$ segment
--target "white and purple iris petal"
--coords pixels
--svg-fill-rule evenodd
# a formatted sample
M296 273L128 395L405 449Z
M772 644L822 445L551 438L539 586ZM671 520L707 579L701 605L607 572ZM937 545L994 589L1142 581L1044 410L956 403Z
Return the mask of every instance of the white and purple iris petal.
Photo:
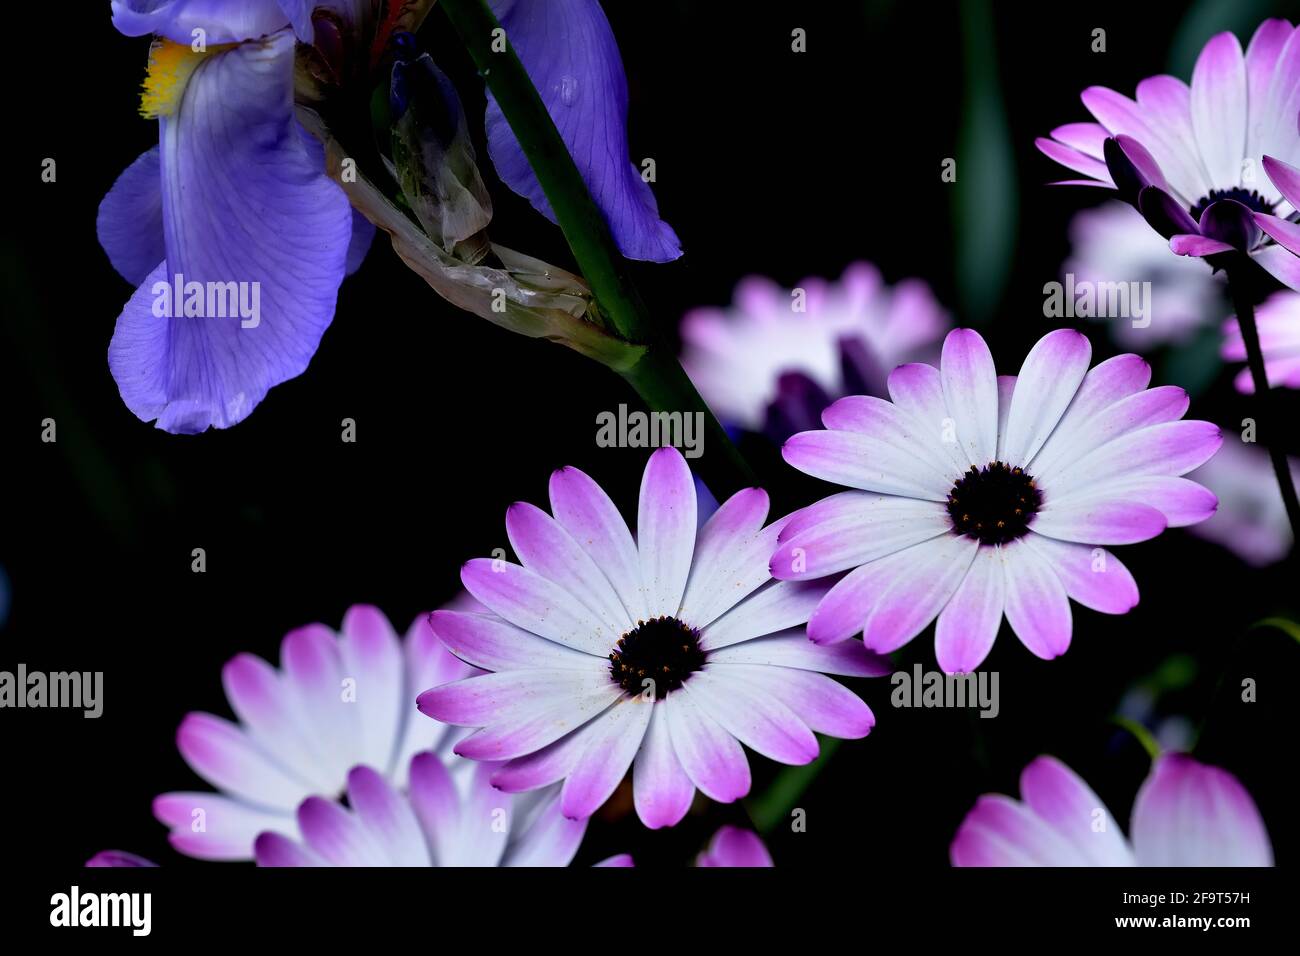
M707 402L726 424L769 434L778 441L817 425L821 411L835 399L851 393L884 394L887 373L900 363L937 358L939 340L953 324L923 281L907 280L889 287L873 265L862 261L849 266L837 282L810 277L789 291L762 277L749 277L738 283L729 309L697 308L682 318L683 365Z
M598 0L491 0L490 5L534 84L598 207L604 214L620 251L628 258L661 262L674 260L683 253L673 228L659 218L657 200L628 153L627 135L628 89L621 58L612 30ZM501 180L553 222L556 218L529 163L494 98L489 93L486 120L489 155Z
M952 865L966 867L1057 866L1273 866L1272 848L1264 824L1250 795L1232 774L1177 753L1159 756L1136 798L1128 841L1100 799L1073 771L1053 757L1039 757L1023 770L1020 780L1021 800L997 794L982 795L960 825L950 849Z
M342 793L352 769L361 764L375 768L401 789L414 753L451 745L453 730L417 715L410 703L423 689L473 673L443 648L422 616L400 641L385 616L376 608L358 604L347 611L339 634L320 624L293 630L282 642L280 670L252 654L239 654L227 663L221 677L237 723L204 712L187 715L177 732L178 749L192 769L220 792L176 792L160 795L154 802L154 815L171 829L170 842L181 854L207 859L250 859L255 838L265 830L297 836L295 812L304 799L315 794L333 798Z
M631 766L634 803L641 820L651 828L675 825L686 813L697 789L713 800L729 803L749 793L751 772L742 745L788 765L808 763L819 753L815 732L853 739L867 735L875 719L861 699L825 674L880 677L890 668L856 641L823 648L808 642L803 625L827 586L819 582L772 582L766 565L784 520L766 524L769 497L759 488L744 489L727 500L697 531L697 494L682 453L667 447L651 455L642 480L636 538L604 491L582 471L567 467L551 475L551 514L522 502L507 511L508 538L521 563L474 559L462 567L463 584L491 613L434 612L432 626L448 649L464 661L493 673L431 689L418 698L419 709L438 720L479 729L456 745L456 753L478 760L505 761L491 781L505 792L528 791L563 781L561 806L566 817L587 818L610 797Z
M158 32L146 88L146 112L159 118L159 147L144 154L123 173L101 205L97 224L100 240L118 272L138 287L119 317L109 350L110 368L126 406L137 416L169 432L190 433L234 425L249 414L272 387L304 371L333 316L338 287L368 246L374 228L354 218L342 190L324 175L322 147L300 127L293 115L294 34L278 3L146 2L114 5L115 22L128 34ZM189 32L197 24L207 30L206 51L192 50Z
M1046 660L1068 649L1073 625L1069 599L1104 613L1126 613L1139 601L1135 581L1121 562L1103 547L1148 540L1166 529L1202 521L1214 512L1217 500L1207 489L1180 476L1206 461L1222 442L1219 428L1206 421L1180 421L1190 402L1182 388L1148 388L1151 367L1135 354L1118 355L1089 370L1091 345L1075 330L1059 329L1043 337L1028 354L1018 376L997 376L990 351L978 332L957 328L945 338L940 369L921 364L902 365L889 376L890 401L866 396L847 396L823 412L824 429L795 434L783 447L784 458L800 471L851 488L795 513L781 531L771 565L773 577L786 581L809 581L852 569L820 602L808 622L809 637L831 646L861 631L867 649L884 654L903 646L936 620L937 663L948 673L973 671L990 652L1004 616L1027 649Z
M377 867L516 866L551 867L567 866L578 850L587 822L568 819L560 811L558 786L520 795L503 793L489 784L494 767L453 757L445 762L436 752L423 752L411 757L408 788L402 792L383 774L367 766L354 767L347 776L347 807L326 797L310 796L296 810L301 843L279 832L262 832L255 841L255 858L259 866L278 867L319 866Z
M1300 388L1300 294L1280 290L1256 308L1256 320L1267 381L1270 387ZM1247 357L1244 341L1237 319L1233 316L1224 325L1225 338L1222 348L1222 358L1231 361L1245 361ZM1255 390L1249 368L1242 368L1234 380L1236 390L1249 394Z
M1235 35L1223 32L1206 43L1195 67L1190 85L1167 74L1148 78L1138 84L1135 101L1105 87L1089 87L1080 97L1097 122L1065 124L1037 142L1038 148L1052 159L1089 178L1067 182L1072 185L1110 186L1137 208L1179 255L1208 256L1235 250L1249 254L1282 283L1300 289L1300 227L1290 220L1300 199L1300 128L1300 31L1283 19L1262 22L1244 53Z

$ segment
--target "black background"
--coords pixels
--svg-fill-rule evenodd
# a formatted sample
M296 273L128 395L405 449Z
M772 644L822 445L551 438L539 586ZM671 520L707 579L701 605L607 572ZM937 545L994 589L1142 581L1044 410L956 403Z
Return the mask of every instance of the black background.
M10 864L71 872L100 848L131 850L170 866L208 866L174 854L149 808L156 793L203 786L176 753L173 732L188 710L227 714L219 668L239 650L276 660L282 634L312 620L336 626L351 603L377 603L399 628L454 595L461 562L505 546L504 509L514 499L545 503L548 473L566 463L588 470L632 514L644 452L595 447L595 416L635 397L607 371L562 348L514 336L444 304L380 242L340 293L337 315L307 373L274 389L246 421L230 431L173 437L135 419L119 400L105 357L114 321L131 290L112 269L94 237L95 208L120 171L156 139L155 126L135 113L148 42L116 34L105 3L83 11L24 10L24 54L10 60L4 255L3 500L0 561L10 580L13 606L0 637L0 669L105 671L104 716L94 721L64 711L0 711L5 856ZM836 276L852 260L874 260L890 281L920 275L960 320L964 300L954 274L954 185L940 182L941 159L957 156L964 87L963 20L955 4L606 3L631 82L631 155L656 158L660 209L687 251L675 264L634 266L640 289L665 328L693 305L726 303L738 278L757 272L791 286L807 275ZM1224 550L1177 531L1119 552L1140 583L1141 605L1118 619L1073 606L1076 636L1067 656L1049 664L1032 657L1005 627L985 667L1001 672L1001 715L891 709L887 680L857 682L879 719L870 738L845 744L802 798L808 832L768 835L778 866L838 865L867 873L944 867L953 831L980 792L1014 792L1020 767L1041 752L1057 754L1089 780L1123 825L1147 764L1139 746L1107 722L1125 689L1178 651L1196 658L1198 678L1166 707L1205 725L1196 756L1237 773L1258 802L1283 865L1300 853L1293 799L1295 643L1250 622L1295 608L1295 570L1250 571ZM1094 82L1129 93L1140 78L1166 69L1183 4L996 4L993 50L1015 165L1002 171L1019 197L1014 264L986 334L1005 373L1050 326L1042 316L1042 284L1057 276L1071 214L1101 194L1043 187L1061 172L1031 145L1058 123L1087 119L1077 93ZM664 833L644 830L618 799L593 821L577 863L628 850L645 866L690 860L722 819L743 820L740 807L707 811ZM562 265L572 263L559 231L497 183L484 163L496 205L493 238ZM480 137L483 89L436 9L420 37L455 79ZM754 439L744 445L774 495L774 513L809 502L820 492ZM1249 412L1223 370L1188 413L1231 428ZM900 667L934 663L931 631L900 652ZM1259 703L1241 704L1236 690L1245 675L1259 679ZM1096 361L1115 351L1100 327L1090 327ZM778 768L752 757L758 795ZM58 159L58 183L40 182L40 161ZM808 53L791 53L790 30L807 29ZM44 417L57 419L58 443L40 443ZM192 548L207 549L207 573L190 572ZM1107 29L1107 53L1089 51L1094 27ZM356 444L340 441L342 418L357 420Z

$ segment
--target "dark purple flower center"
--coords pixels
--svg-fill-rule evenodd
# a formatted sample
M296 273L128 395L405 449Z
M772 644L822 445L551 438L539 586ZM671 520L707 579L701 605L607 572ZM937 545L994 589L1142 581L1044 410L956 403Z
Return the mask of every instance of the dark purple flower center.
M642 694L651 689L657 701L680 687L691 674L701 669L705 662L705 654L700 647L697 632L676 618L663 616L639 622L636 627L619 639L615 648L609 655L611 678L630 694Z
M1001 461L995 461L978 470L974 465L956 481L947 498L947 509L956 533L974 538L987 545L1007 543L1026 534L1030 521L1042 506L1042 496L1032 476L1019 467L1011 467Z
M1224 190L1212 190L1189 209L1193 219L1199 223L1202 215L1207 207L1213 203L1225 199L1229 199L1237 201L1253 211L1271 215L1274 207L1268 202L1256 190L1249 190L1239 187L1234 187Z

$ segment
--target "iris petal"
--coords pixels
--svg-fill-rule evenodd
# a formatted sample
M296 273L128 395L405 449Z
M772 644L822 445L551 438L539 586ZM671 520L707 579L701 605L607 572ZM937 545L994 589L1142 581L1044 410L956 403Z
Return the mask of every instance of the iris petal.
M626 121L628 105L627 83L615 38L600 5L594 0L492 0L491 6L543 100L594 199L606 217L620 251L628 258L664 262L681 256L680 242L672 228L660 219L656 199L627 152ZM486 123L490 156L501 180L554 223L555 216L530 165L494 98L489 95Z
M166 259L135 293L120 316L109 350L110 369L131 412L167 431L188 433L231 426L246 417L271 387L304 371L332 317L354 223L345 194L323 174L322 148L294 121L292 107L293 34L286 30L270 38L209 56L192 75L177 114L160 121L164 224ZM259 303L255 315L155 318L156 283L174 283L178 274L188 283L238 283L245 304Z
M112 22L119 31L128 36L158 35L178 43L189 45L201 37L205 45L232 43L268 35L284 27L290 19L279 0L112 0ZM295 6L290 0L284 0L284 6Z

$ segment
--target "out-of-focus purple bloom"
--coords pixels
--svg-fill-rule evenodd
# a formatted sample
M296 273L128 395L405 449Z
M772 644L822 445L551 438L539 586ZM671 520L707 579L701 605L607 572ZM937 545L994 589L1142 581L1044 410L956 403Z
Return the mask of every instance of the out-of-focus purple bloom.
M617 42L597 0L490 0L490 5L540 95L597 205L603 212L621 252L629 258L662 262L678 258L683 252L673 229L659 218L657 202L639 167L629 157L627 138L628 89ZM490 157L502 181L554 222L554 214L522 150L494 98L489 93L486 124Z
M1076 214L1070 223L1071 255L1063 267L1063 273L1074 275L1076 287L1089 282L1094 290L1102 283L1150 282L1150 298L1146 305L1147 314L1139 320L1129 316L1100 316L1116 342L1141 354L1164 345L1183 345L1205 326L1218 323L1226 311L1223 282L1194 259L1171 256L1167 242L1153 231L1134 208L1122 202L1112 201Z
M85 867L96 868L156 868L157 864L142 857L127 852L114 850L106 850L98 853L85 863Z
M1086 336L1065 328L1040 338L1015 376L997 376L991 352L978 332L957 328L944 341L940 368L918 363L901 366L888 377L892 402L868 396L845 397L823 412L824 429L796 434L782 447L785 460L803 472L851 488L797 512L784 524L770 565L774 578L808 582L851 569L819 603L809 620L808 635L819 644L834 644L861 631L867 649L888 654L913 639L934 620L937 663L948 673L974 671L991 650L1004 615L1023 644L1039 658L1052 659L1066 652L1073 632L1070 599L1104 613L1125 613L1138 603L1137 585L1120 560L1099 546L1147 541L1169 528L1202 521L1215 511L1214 494L1181 476L1209 459L1223 439L1212 422L1181 420L1190 403L1184 390L1170 386L1148 389L1151 367L1135 354L1118 355L1089 370L1091 348Z
M446 762L435 752L420 752L411 758L406 791L396 788L386 775L366 766L358 766L347 774L347 806L321 796L309 797L298 807L296 817L301 843L279 832L263 832L255 841L255 858L259 866L280 867L317 866L373 867L522 866L556 867L568 865L580 846L587 824L561 815L559 786L527 794L503 794L488 782L495 768L452 756Z
M1256 320L1267 380L1270 387L1300 388L1300 294L1282 291L1273 294L1256 309ZM1230 361L1245 361L1247 357L1244 341L1236 317L1231 317L1224 325L1225 339L1222 350L1223 358ZM1237 391L1249 394L1254 392L1254 383L1248 367L1241 369L1234 381Z
M303 372L333 316L338 286L369 242L374 229L353 215L343 191L324 174L322 148L294 119L293 80L296 39L310 40L310 3L267 0L114 0L113 23L128 36L155 34L141 112L159 120L159 143L128 167L102 202L97 223L100 240L116 270L138 287L119 317L109 350L110 368L126 406L139 417L169 432L187 433L232 426L247 416L273 386Z
M1100 799L1076 773L1055 758L1043 756L1030 763L1020 775L1021 800L998 794L982 795L961 824L949 850L953 866L1217 866L1273 866L1272 846L1253 799L1234 775L1177 753L1159 756L1135 799L1128 841Z
M816 427L821 411L835 399L854 393L884 395L886 377L899 363L936 359L939 340L952 324L924 283L912 279L887 287L875 266L861 261L848 267L838 282L811 277L789 291L762 277L749 277L738 284L730 309L697 308L682 318L683 364L704 398L724 422L753 431L766 430L779 441L798 431Z
M1212 490L1219 498L1219 509L1211 518L1190 528L1191 532L1226 548L1252 566L1262 567L1284 559L1294 544L1285 509L1268 454L1265 450L1234 440L1227 440L1217 455L1188 476ZM1300 487L1300 459L1290 458L1289 463L1293 482Z
M435 612L431 624L448 649L464 661L493 673L432 688L417 699L420 710L437 720L480 729L455 745L456 753L476 760L509 761L491 777L495 787L519 793L563 781L562 810L569 818L587 818L607 800L631 767L634 802L639 818L651 828L675 825L686 813L697 789L721 803L747 795L752 779L742 744L775 761L806 764L820 752L815 732L847 738L865 737L875 722L869 707L828 675L881 676L890 668L855 641L824 649L808 641L803 626L826 584L771 581L767 562L784 519L767 524L768 496L756 487L735 493L698 531L695 490L686 460L674 447L651 454L642 481L635 539L605 491L583 472L567 467L551 475L551 513L521 502L507 511L508 537L522 564L478 558L462 566L462 582L491 613Z
M297 838L299 831L295 812L309 796L337 797L343 792L353 767L364 765L384 774L398 789L406 785L408 768L415 753L450 746L455 734L444 725L420 717L409 704L424 689L474 672L444 650L423 616L417 618L401 642L385 616L375 607L358 605L348 609L339 634L320 624L291 631L282 641L280 670L251 653L234 656L223 669L222 682L238 723L203 712L185 717L176 735L179 752L194 771L221 792L169 792L154 799L154 815L171 829L170 842L181 854L207 859L234 860L252 858L254 838L266 830ZM458 606L477 606L466 600Z
M773 861L767 849L758 835L750 831L731 826L723 826L715 834L708 847L698 858L696 865L700 867L774 867Z
M1037 142L1039 149L1054 160L1089 178L1066 184L1112 187L1122 199L1134 205L1177 254L1204 257L1235 250L1247 253L1285 285L1300 289L1300 225L1288 221L1300 200L1300 127L1300 33L1287 20L1271 19L1261 23L1244 54L1236 35L1222 32L1209 40L1198 58L1190 85L1167 75L1149 77L1138 84L1135 101L1102 86L1085 89L1081 99L1098 122L1065 124Z

